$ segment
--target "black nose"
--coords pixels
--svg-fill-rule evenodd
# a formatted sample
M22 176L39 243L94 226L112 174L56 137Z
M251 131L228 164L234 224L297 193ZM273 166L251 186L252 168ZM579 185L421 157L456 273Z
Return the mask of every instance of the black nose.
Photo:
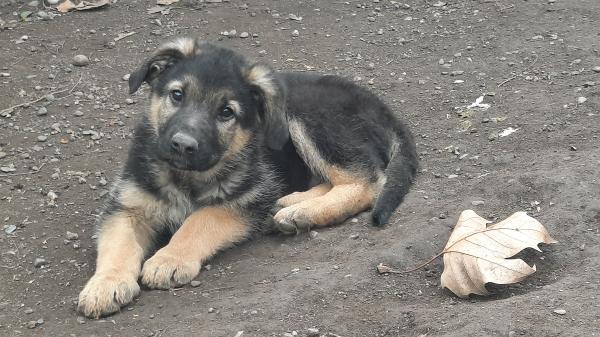
M198 142L192 137L184 133L178 132L172 137L171 142L171 150L180 154L192 154L198 150Z

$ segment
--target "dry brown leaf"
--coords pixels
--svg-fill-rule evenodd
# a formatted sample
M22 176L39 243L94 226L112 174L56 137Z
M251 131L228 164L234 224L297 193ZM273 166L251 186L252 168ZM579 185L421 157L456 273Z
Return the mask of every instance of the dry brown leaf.
M538 247L539 243L556 243L541 223L524 212L515 213L505 220L493 225L488 226L489 221L479 216L473 210L465 210L461 214L457 223L443 251L444 270L441 276L441 286L447 288L460 297L466 297L470 294L486 295L488 292L485 287L485 283L508 284L518 282L536 271L535 265L531 267L521 259L508 259L526 248L531 248L541 251Z
M70 0L67 0L57 6L57 11L64 13L74 10L88 10L97 8L105 6L110 4L110 0L102 0L86 1L74 2Z

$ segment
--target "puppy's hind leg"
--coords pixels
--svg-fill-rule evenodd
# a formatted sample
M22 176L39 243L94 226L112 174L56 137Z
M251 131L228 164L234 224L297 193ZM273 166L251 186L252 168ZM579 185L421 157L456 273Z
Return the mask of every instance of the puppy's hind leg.
M337 181L329 191L323 195L313 198L305 200L282 209L274 216L275 223L280 231L287 234L293 234L299 231L304 231L308 230L312 227L319 227L326 226L342 222L349 217L359 213L371 207L373 203L378 189L375 184L360 181L360 179L349 179L342 181Z
M332 189L332 185L329 183L323 183L313 187L306 191L298 192L294 192L279 199L277 201L275 206L277 211L283 208L314 198L324 195Z

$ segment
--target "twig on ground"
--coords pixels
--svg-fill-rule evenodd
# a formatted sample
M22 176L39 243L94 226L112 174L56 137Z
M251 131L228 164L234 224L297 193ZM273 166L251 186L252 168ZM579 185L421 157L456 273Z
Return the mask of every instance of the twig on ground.
M126 38L135 34L137 34L136 30L131 32L120 34L116 38L112 39L116 42L122 39Z
M514 75L516 76L513 76L505 80L499 84L498 84L497 88L498 86L498 88L512 80L518 77L518 75Z
M49 95L54 95L68 91L70 93L80 84L82 77L79 78L79 79L71 89L65 89L52 92L46 94L32 101L22 103L0 110L0 114L11 111L15 109L23 106L30 105L34 104L44 99Z
M392 268L381 263L377 266L378 272L381 274L388 273L399 274L410 273L422 268L428 265L444 254L447 251L443 251L430 258L429 260L414 267L406 270L396 270Z

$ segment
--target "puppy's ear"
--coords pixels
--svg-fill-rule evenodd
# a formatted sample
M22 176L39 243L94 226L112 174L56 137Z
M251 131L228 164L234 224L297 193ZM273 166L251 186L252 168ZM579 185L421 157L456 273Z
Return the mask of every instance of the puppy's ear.
M167 69L168 67L185 58L195 56L198 52L197 43L194 39L188 38L181 38L167 43L158 48L150 58L145 61L138 69L130 74L129 83L129 90L130 94L135 93L141 86L145 82L151 85L153 85L163 71Z
M267 145L270 149L281 150L289 138L289 132L286 111L286 89L283 83L268 66L260 64L256 64L251 66L247 73L247 79L252 86L255 95L261 104L262 109L261 114Z

